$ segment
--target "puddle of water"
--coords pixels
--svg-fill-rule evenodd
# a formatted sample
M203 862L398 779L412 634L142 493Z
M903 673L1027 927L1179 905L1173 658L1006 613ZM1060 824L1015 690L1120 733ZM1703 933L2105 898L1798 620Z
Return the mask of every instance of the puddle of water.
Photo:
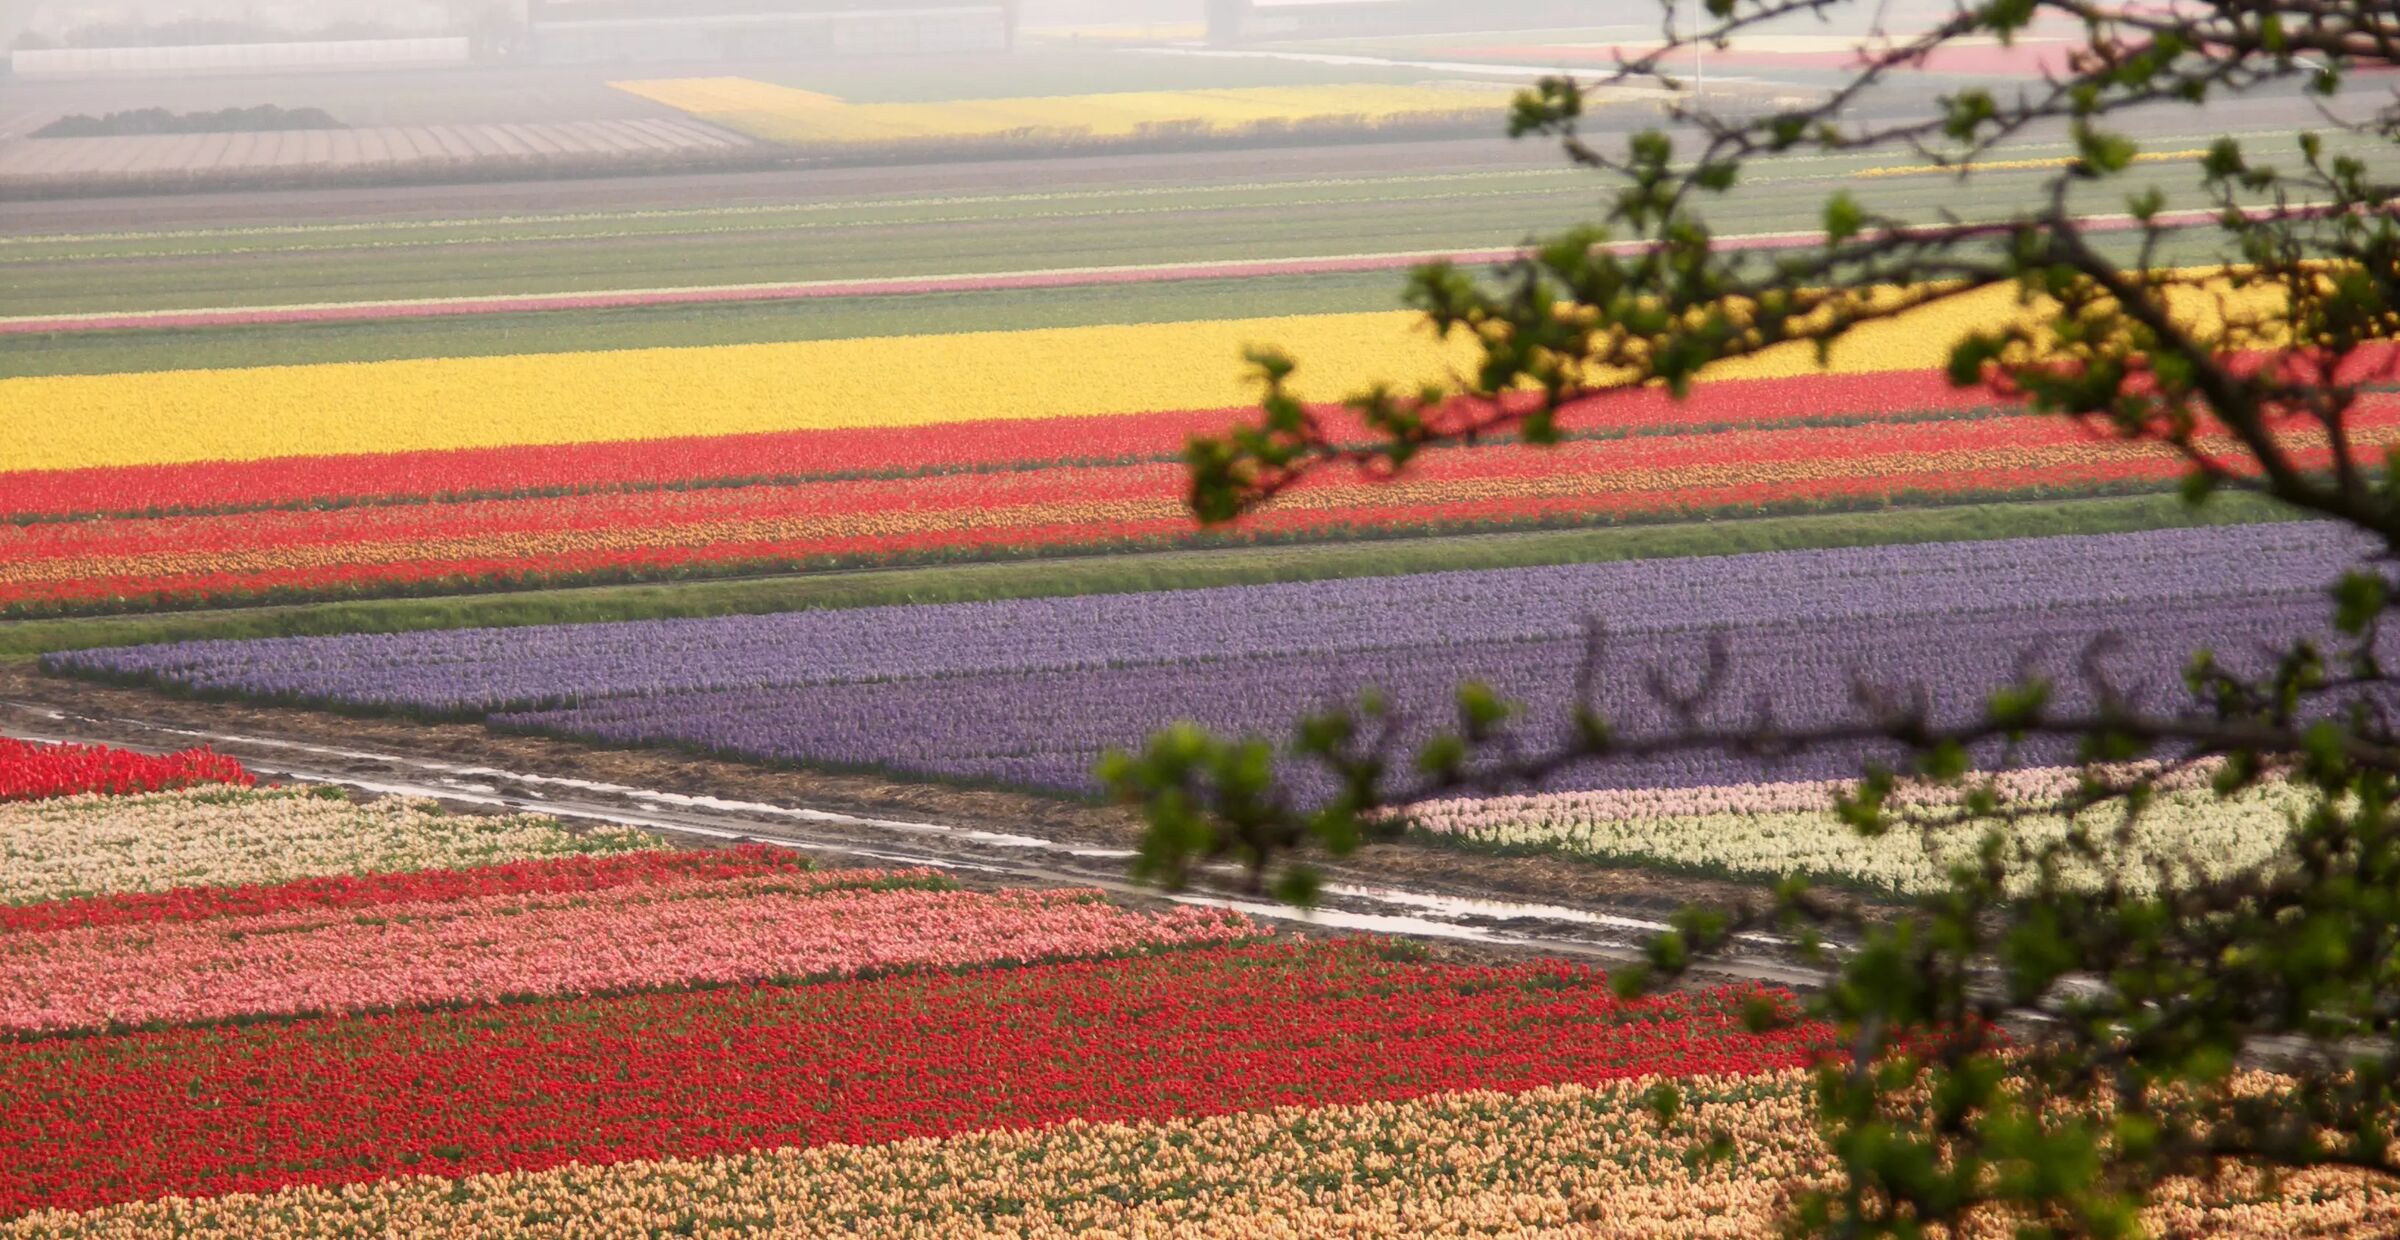
M1329 894L1421 909L1434 916L1449 919L1478 918L1503 921L1518 920L1564 921L1622 930L1657 932L1672 929L1668 924L1592 912L1564 906L1533 903L1516 903L1410 892L1391 889L1328 885L1324 890Z
M774 816L797 821L880 828L1009 848L1051 851L1082 858L1121 859L1136 855L1129 850L1070 846L1036 837L864 817L707 796L668 793L597 781L534 775L334 747L177 728L150 727L166 734L442 772L436 784L407 784L252 763L258 772L306 782L334 784L383 795L438 798L512 811L535 809L555 817L645 828L668 833L728 840L749 840L900 865L1011 875L1009 868L961 860L822 843L778 840L739 830L701 826L627 809L583 810L551 804L531 806L474 777L604 794L665 807ZM1362 903L1417 910L1412 913L1374 913L1322 908L1304 910L1281 904L1192 893L1170 895L1177 903L1233 910L1260 920L1359 932L1529 947L1572 946L1604 950L1628 950L1632 944L1614 939L1550 942L1465 923L1469 920L1559 922L1647 934L1669 929L1665 924L1540 903L1517 903L1333 884L1326 893ZM528 787L525 798L547 799ZM1769 935L1747 938L1772 943Z
M321 756L407 767L465 779L502 780L527 786L531 796L535 787L546 786L682 808L772 816L800 821L937 835L998 847L1050 850L1081 858L1126 859L1136 855L1134 851L1069 845L1043 838L926 823L868 817L711 796L673 793L608 782L522 773L489 766L472 766L373 752L235 734L137 724L163 733L236 745L268 747ZM494 791L494 785L456 785ZM340 777L325 782L352 782Z
M1293 923L1318 928L1540 949L1569 947L1613 951L1631 950L1631 944L1615 940L1570 940L1552 941L1524 938L1485 928L1406 914L1381 914L1329 909L1302 910L1286 905L1187 893L1170 896L1176 903L1231 910L1262 921Z
M1673 929L1666 923L1594 912L1572 907L1535 903L1517 903L1404 891L1384 888L1370 888L1329 884L1324 890L1330 894L1425 910L1431 916L1448 919L1527 920L1565 922L1650 935ZM1739 940L1765 946L1783 946L1789 941L1774 935L1747 933L1735 936Z

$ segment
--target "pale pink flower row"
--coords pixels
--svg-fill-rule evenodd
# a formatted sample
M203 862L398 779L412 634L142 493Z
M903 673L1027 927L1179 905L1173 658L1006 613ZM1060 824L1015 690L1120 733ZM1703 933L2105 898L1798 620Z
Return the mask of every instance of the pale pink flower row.
M343 1012L525 996L841 975L898 967L953 967L1217 943L1260 933L1239 914L1190 908L1154 916L1119 908L1090 891L1059 890L983 893L920 889L859 889L857 876L831 874L721 880L566 894L520 894L349 910L312 910L164 925L91 927L0 935L0 1028L26 1033L211 1020L245 1015ZM923 883L921 874L882 876Z

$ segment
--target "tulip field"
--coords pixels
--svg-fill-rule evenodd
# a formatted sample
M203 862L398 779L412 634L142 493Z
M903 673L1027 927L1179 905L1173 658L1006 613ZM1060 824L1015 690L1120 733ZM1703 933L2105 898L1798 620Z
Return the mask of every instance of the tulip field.
M1644 735L1672 722L1645 673L1701 665L1712 642L1727 654L1726 677L1701 721L1739 727L1764 700L1787 727L1850 719L1854 676L1899 689L1931 684L1936 717L1966 719L1989 689L2037 669L2060 679L2063 705L2076 702L2075 666L2092 640L2136 622L2161 640L2107 658L2109 674L2162 707L2173 705L2185 651L2215 645L2233 667L2326 627L2321 585L2362 554L2360 541L2327 525L2264 525L1660 560L1147 593L582 625L189 643L54 654L52 669L195 694L450 719L619 746L666 746L748 761L1090 795L1101 756L1184 720L1234 735L1284 737L1298 718L1372 685L1393 704L1407 745L1446 722L1454 685L1479 679L1524 706L1528 740L1565 726L1573 690L1600 637L1596 703L1623 734ZM1879 750L1828 747L1793 754L1673 753L1583 766L1531 798L1429 807L1418 826L1427 842L1765 878L1800 871L1899 894L1936 885L1955 856L1910 835L1860 840L1831 814L1831 785ZM2164 806L2151 827L2159 855L2195 849L2229 867L2269 859L2292 801L2270 791L2223 804L2196 794ZM2070 760L2029 741L2014 761Z
M0 1015L0 1235L116 1234L151 1211L196 1209L241 1234L343 1234L374 1225L351 1205L293 1206L327 1192L363 1204L443 1178L453 1207L506 1180L542 1195L596 1173L612 1184L568 1211L608 1218L614 1194L711 1160L740 1165L683 1208L735 1210L754 1186L797 1174L815 1187L778 1200L784 1209L873 1173L933 1178L975 1149L1017 1149L1029 1162L1074 1157L1072 1143L1135 1130L1188 1150L1196 1140L1253 1140L1266 1158L1297 1127L1376 1134L1418 1106L1433 1124L1414 1140L1462 1141L1496 1109L1530 1108L1569 1128L1602 1123L1611 1083L1667 1075L1715 1080L1742 1099L1825 1050L1820 1029L1744 1033L1741 988L1620 1002L1594 971L1556 963L1445 965L1378 941L1294 938L1222 909L1185 904L1148 912L1074 889L968 890L933 870L822 870L778 847L680 852L630 830L568 830L553 819L452 817L428 805L248 786L228 761L213 786L120 795L69 787L0 810ZM903 1225L939 1200L844 1208L861 1226ZM1328 1203L1395 1191L1387 1172L1359 1166ZM86 762L102 751L42 747L10 757ZM540 1233L533 1216L484 1234ZM1210 1209L1166 1193L1158 1207Z
M1405 314L1363 314L713 347L0 379L0 400L27 412L0 427L0 616L93 613L394 594L430 594L945 561L1639 522L2163 489L2178 473L2174 459L1951 388L1931 367L1949 325L2002 307L1966 302L1864 333L1821 375L1809 356L1774 354L1737 365L1685 403L1649 391L1572 410L1564 446L1546 451L1503 440L1429 458L1398 486L1326 473L1229 530L1197 530L1184 504L1183 444L1249 417L1238 355L1247 344L1278 343L1303 358L1303 392L1329 402L1373 380L1430 380L1463 356L1428 339ZM2400 440L2400 395L2375 393L2355 419L2359 442ZM904 369L950 380L899 387L888 376ZM2326 450L2298 436L2302 459Z
M2182 508L2182 458L1948 379L1959 338L2047 313L1996 286L1862 325L1829 351L1774 349L1709 368L1682 398L1649 388L1585 395L1561 409L1555 446L1500 432L1380 471L1325 468L1222 527L1192 517L1191 443L1259 418L1258 349L1294 358L1290 390L1337 446L1373 443L1357 394L1436 388L1476 369L1480 350L1394 307L1400 271L1440 254L1485 269L1592 206L1579 173L1446 135L1507 97L1493 86L1342 85L1340 66L1242 68L1155 58L1090 83L958 76L935 92L724 77L609 82L615 107L680 111L795 150L738 176L1 206L0 324L0 1238L603 1236L1747 1238L1840 1166L1812 1121L1813 1075L1854 1045L1806 1014L1792 944L1762 931L1681 989L1624 999L1605 973L1678 905L1805 876L1855 898L1868 919L1941 888L1978 841L1937 831L1860 836L1834 806L1885 742L1621 753L1468 799L1449 781L1383 819L1391 837L1326 865L1323 908L1303 914L1230 887L1231 863L1172 893L1129 879L1143 823L1105 798L1125 753L1194 728L1279 744L1324 710L1370 702L1401 779L1479 681L1509 704L1508 742L1536 754L1588 704L1620 735L1854 725L1872 692L1917 693L1936 724L1978 718L1996 686L2039 674L2076 710L2103 681L2143 708L2179 705L2194 649L2244 673L2331 624L2325 589L2375 544L2244 495ZM2166 774L2121 866L2064 862L2067 883L2138 890L2274 864L2307 797L2277 772L2225 799L2181 766ZM2145 1220L2161 1234L2298 1240L2400 1230L2400 1199L2319 1173L2166 1186ZM1854 180L1894 211L1950 209L1954 184L1845 155L1794 161L1719 236L1754 257L1822 242L1822 194ZM2025 841L2065 838L2077 751L2040 739L1975 749ZM2345 449L2400 454L2400 384L2372 382L2348 413ZM2273 308L2229 278L2171 305L2199 327ZM1295 808L1336 786L1289 753L1271 759ZM2297 468L2334 459L2323 426L2277 427ZM2147 216L2095 223L2095 245L2138 244ZM2239 462L2239 443L2203 419L2188 446ZM1933 812L1966 801L1912 784L1898 802ZM1185 88L1221 72L1281 86ZM2027 170L2074 153L2026 141ZM1308 146L1335 129L1387 147Z
M1382 939L1303 937L1198 904L1141 910L1077 889L971 890L932 870L823 870L769 845L686 852L630 830L570 830L547 818L460 818L429 805L249 786L230 762L214 786L114 794L63 787L0 812L0 1140L0 1237L685 1234L764 1226L791 1235L1245 1234L1264 1224L1357 1236L1573 1234L1623 1237L1755 1235L1799 1189L1829 1180L1832 1161L1804 1117L1807 1066L1833 1051L1818 1025L1749 1033L1742 1009L1791 997L1745 986L1620 1001L1595 970L1557 962L1446 963ZM2400 1206L2331 1173L2276 1199L2230 1184L2171 1188L2153 1218L2226 1235L2318 1235L2400 1217ZM1662 1077L1685 1085L1682 1113L1662 1123L1643 1101ZM74 757L99 772L98 751L25 747L9 760ZM1730 1157L1695 1164L1685 1151L1711 1134L1731 1140Z

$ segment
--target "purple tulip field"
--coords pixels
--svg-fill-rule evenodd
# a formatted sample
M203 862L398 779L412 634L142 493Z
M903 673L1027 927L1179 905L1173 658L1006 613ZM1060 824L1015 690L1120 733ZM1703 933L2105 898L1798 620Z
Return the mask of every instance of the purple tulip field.
M2111 656L2108 674L2156 700L2179 694L2183 652L2208 645L2235 662L2325 627L2324 586L2361 551L2350 535L2315 524L2278 525L1747 555L1170 592L669 621L151 646L55 655L52 668L209 694L488 720L493 726L631 745L673 745L745 759L1087 792L1096 757L1176 720L1281 739L1294 718L1371 685L1383 690L1420 734L1445 724L1455 684L1479 678L1526 706L1525 728L1534 739L1564 718L1592 623L1606 635L1598 705L1623 730L1636 735L1667 724L1648 673L1688 689L1715 634L1732 651L1731 681L1709 711L1717 723L1744 723L1764 701L1787 726L1836 720L1853 711L1853 684L1946 686L1936 709L1960 716L2029 667L2068 682L2091 640L2108 632L2143 632L2142 654ZM1854 772L1858 753L1820 752L1774 763L1718 754L1578 771L1561 786L1666 786L1835 777Z

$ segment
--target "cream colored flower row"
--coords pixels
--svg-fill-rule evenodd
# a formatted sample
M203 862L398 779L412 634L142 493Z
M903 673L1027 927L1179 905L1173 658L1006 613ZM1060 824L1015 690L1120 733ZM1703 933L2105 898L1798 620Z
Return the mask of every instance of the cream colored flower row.
M1871 839L1841 821L1829 807L1831 786L1823 786L1817 808L1803 808L1812 785L1766 786L1748 798L1735 789L1714 797L1681 793L1575 793L1429 805L1414 813L1417 825L1436 834L1514 848L1536 848L1608 860L1661 862L1752 876L1803 874L1834 878L1900 893L1919 893L1944 885L1950 866L1973 856L1983 830L1977 825L1928 833L1903 826ZM2149 860L2191 858L2215 876L2273 860L2287 836L2291 817L2307 805L2307 793L2277 784L2226 801L2201 788L2167 792L2137 826L2128 880L2144 890L2155 884ZM2033 846L2066 837L2070 823L2053 812L2019 817L2007 828L2012 838ZM2122 811L2103 807L2079 816L2080 824L2103 837L2121 825ZM2079 880L2096 883L2102 872L2085 865L2069 870ZM2029 776L2016 791L2029 791L2044 781Z
M1726 1238L1770 1236L1792 1192L1826 1181L1832 1165L1807 1116L1804 1076L1790 1073L1746 1080L1685 1081L1687 1112L1672 1131L1659 1129L1641 1102L1648 1082L1546 1089L1519 1096L1469 1092L1421 1100L1145 1124L1087 1124L899 1143L446 1179L421 1178L205 1200L173 1199L77 1213L40 1213L0 1226L0 1237L123 1240L135 1237L552 1237L724 1234L802 1237L1463 1237ZM2400 1222L2400 1194L2370 1195L2349 1176L2295 1176L2276 1201L2244 1200L2175 1186L2152 1217L2196 1235L2290 1238L2347 1235ZM1694 1169L1683 1160L1699 1132L1731 1133L1735 1157Z
M1420 812L1443 816L1505 815L1538 812L1548 805L1570 801L1584 814L1603 817L1687 816L1714 813L1810 812L1830 809L1840 794L1858 788L1856 779L1763 782L1708 786L1604 789L1564 794L1532 794L1429 802ZM1968 786L1988 787L2008 803L2051 802L2075 792L2081 784L2082 767L2037 767L1978 774L1973 785L1902 781L1890 798L1894 805L1933 806L1957 804ZM2133 763L2099 768L2103 774L2123 782L2147 776L2160 788L2197 788L2219 767L2211 761L2171 772L2158 763Z
M133 797L88 796L0 806L0 903L29 903L97 894L284 882L314 876L454 868L577 854L616 853L662 847L655 838L627 828L573 833L553 819L536 816L484 817L445 814L429 802L390 799L361 804L300 789L200 789Z

